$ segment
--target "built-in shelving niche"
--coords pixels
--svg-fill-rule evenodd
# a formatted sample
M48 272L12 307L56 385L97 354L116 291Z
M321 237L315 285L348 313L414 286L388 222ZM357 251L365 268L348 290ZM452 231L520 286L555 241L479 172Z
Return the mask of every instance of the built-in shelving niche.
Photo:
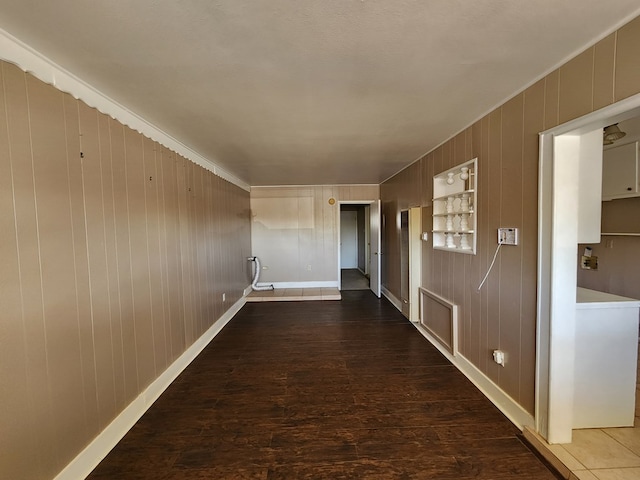
M476 254L477 219L476 214L477 184L477 157L453 168L440 173L433 177L433 248L436 249L468 254Z

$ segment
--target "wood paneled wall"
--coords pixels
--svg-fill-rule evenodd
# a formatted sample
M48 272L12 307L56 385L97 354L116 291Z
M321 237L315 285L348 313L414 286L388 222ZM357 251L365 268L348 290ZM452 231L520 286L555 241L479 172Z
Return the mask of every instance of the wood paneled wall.
M249 193L216 176L96 110L4 62L0 65L0 370L0 478L15 479L52 478L114 418L241 297L251 278L246 258L250 253Z
M251 191L252 225L252 238L253 254L259 257L263 265L269 268L261 273L260 282L337 282L339 277L338 266L338 251L339 247L338 228L340 201L360 201L364 203L379 199L379 187L375 185L335 185L337 186L273 187L253 187ZM331 197L337 202L332 205L328 203Z
M423 246L422 282L424 286L461 306L460 316L459 345L461 353L497 384L530 413L534 411L537 238L538 133L640 92L640 70L637 59L640 42L640 16L568 62L381 185L381 199L386 220L384 253L383 286L400 299L400 260L399 225L395 220L400 210L419 205L423 207L423 225L431 225L432 176L467 160L478 156L478 226L477 255L473 256L433 250L430 241ZM497 230L499 226L520 228L520 245L502 248L489 279L479 293L477 288L489 265L497 245ZM504 368L492 362L491 353L496 347L506 351L507 361Z

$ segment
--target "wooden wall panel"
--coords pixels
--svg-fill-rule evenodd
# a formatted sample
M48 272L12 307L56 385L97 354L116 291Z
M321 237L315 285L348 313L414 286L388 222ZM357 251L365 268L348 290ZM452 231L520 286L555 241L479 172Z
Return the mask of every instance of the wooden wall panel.
M616 101L623 99L638 93L640 82L640 65L638 61L638 46L640 43L640 17L639 16L617 31L615 51L616 53L614 79L615 77L615 93L614 97Z
M80 137L79 113L77 101L68 95L64 95L64 106L67 158L66 166L69 185L69 192L71 208L76 300L76 319L81 360L82 384L84 404L82 410L88 434L93 435L98 434L100 427L98 409L96 375L93 347L93 336L91 319L91 305L87 235Z
M380 190L386 217L394 218L403 205L423 201L423 223L430 226L430 183L433 175L471 158L478 156L477 254L472 258L431 248L431 241L423 249L423 286L461 305L459 341L461 353L528 411L534 413L537 243L538 133L621 99L640 92L640 65L637 61L637 46L640 41L640 17L631 22L550 74L419 160L422 174L421 191L416 192L403 171L382 184ZM400 281L395 273L400 261L399 245L392 225L385 230L385 266L382 282L395 297L400 296ZM520 246L503 248L485 285L478 294L477 285L488 268L497 244L496 229L500 226L520 228ZM503 368L492 362L491 353L494 348L506 349L508 364Z
M480 149L481 155L478 159L478 177L477 182L479 191L477 197L478 204L477 235L477 255L480 267L481 275L475 288L477 293L480 297L480 336L478 346L480 356L478 366L485 372L489 361L487 355L490 323L489 310L490 301L488 288L477 289L488 271L491 260L491 250L495 240L486 233L489 220L489 199L493 192L489 187L491 177L489 167L489 139L490 123L488 115L480 121L481 137L481 144Z
M130 241L132 253L130 261L132 284L134 315L134 330L137 360L137 374L139 388L146 388L156 376L154 352L150 286L149 261L146 214L143 148L143 135L126 128L124 137L125 141L127 198L129 218L129 227Z
M519 385L521 370L521 324L520 311L522 300L521 296L522 268L522 240L518 246L502 246L500 253L500 338L499 343L491 345L488 348L500 348L508 353L510 369L502 368L500 372L501 384L505 390L518 393L515 397L519 401ZM523 168L522 164L523 152L523 127L524 95L520 94L505 104L502 109L502 205L500 219L500 227L517 227L522 234L523 216ZM506 324L510 325L509 329L501 327Z
M182 158L75 99L5 63L0 63L0 238L2 245L0 292L3 320L0 324L0 383L11 386L0 391L0 430L0 478L52 478L179 355L241 297L250 280L246 266L250 248L249 193ZM224 306L214 290L228 293Z
M102 190L104 221L106 265L107 269L107 292L111 321L111 340L113 367L115 402L115 412L122 410L127 404L125 381L125 372L123 343L122 318L120 308L120 287L118 275L118 257L116 229L114 183L110 126L109 117L102 115L97 115L101 170L102 174Z
M15 67L4 64L4 89L9 143L11 150L12 180L13 181L16 236L18 244L18 256L20 275L22 322L24 333L27 379L27 396L25 400L26 411L15 412L17 416L28 417L35 436L33 463L34 477L42 476L45 465L56 464L54 445L49 441L55 437L52 402L47 373L48 365L46 338L46 332L41 284L40 255L38 240L37 211L34 178L34 171L31 156L30 121L28 111L28 98L25 74Z
M616 35L612 34L607 37L594 46L594 52L593 98L593 109L596 110L611 104L614 102L614 79L615 51Z
M76 326L76 319L68 312L67 305L75 303L75 273L73 269L73 256L68 178L64 169L56 167L66 163L63 94L49 88L27 75L27 91L30 111L43 112L39 115L30 115L31 160L33 168L37 229L38 260L41 278L41 292L47 369L46 388L50 396L51 422L53 427L44 438L54 444L57 437L65 435L71 448L77 449L83 446L84 426L83 419L75 414L82 406L82 400L73 393L81 377L77 366L81 358L76 339L66 334ZM49 460L59 469L65 465L54 447Z
M560 124L559 117L559 71L556 70L545 77L545 118L544 129L546 130L554 127Z
M123 376L125 392L125 401L128 403L132 401L140 390L138 382L138 361L136 349L135 323L132 273L131 268L131 253L129 218L129 211L127 197L127 181L125 141L125 128L115 120L109 119L109 130L111 142L111 158L114 204L116 251L117 263L113 266L117 269L118 285L118 303L121 327L121 339L123 355Z
M12 153L9 140L9 117L4 96L0 94L0 206L0 244L2 248L0 259L0 289L3 301L2 308L3 321L0 322L0 370L5 388L0 389L0 412L21 412L18 414L0 415L0 461L0 465L7 465L7 469L3 472L6 478L19 478L24 471L32 470L38 472L38 459L25 457L20 452L29 450L37 441L37 431L29 404L29 389L27 377L28 360L26 356L25 346L24 325L22 311L19 254L17 239L12 164ZM5 78L4 69L0 69L0 86L4 88Z
M518 401L528 412L534 412L536 344L536 327L537 299L532 293L537 291L538 208L538 156L539 132L543 130L544 118L544 80L541 80L526 90L524 94L523 147L523 165L522 170L523 182L521 195L522 201L522 222L520 240L522 256L522 264L520 318L520 376Z
M106 238L103 193L102 162L99 138L98 119L98 112L84 104L79 104L80 151L70 152L70 156L80 157L82 173L82 182L89 277L89 297L91 301L91 314L81 328L86 328L91 332L94 349L94 359L97 390L99 425L105 427L116 415L116 403L112 329L112 313L109 298L109 279L106 252Z
M564 123L572 119L577 118L593 110L593 82L594 48L592 47L574 58L564 65L559 70L559 122Z

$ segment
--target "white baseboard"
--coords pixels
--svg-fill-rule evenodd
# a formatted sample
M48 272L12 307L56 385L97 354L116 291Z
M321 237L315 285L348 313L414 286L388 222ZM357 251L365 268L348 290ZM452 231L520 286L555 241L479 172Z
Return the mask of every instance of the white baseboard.
M521 430L526 426L535 426L534 417L524 409L520 405L466 358L458 352L455 357L448 351L420 324L414 324L419 332L428 340L457 368L516 426Z
M76 480L80 478L86 478L90 473L108 454L177 377L198 355L238 312L246 302L244 296L226 312L151 384L135 399L81 452L56 476L54 480Z
M386 287L382 286L381 287L381 291L382 295L386 298L401 312L402 312L402 302L393 295Z
M338 281L312 281L310 282L276 282L270 283L266 282L265 285L273 285L277 289L305 288L338 288Z

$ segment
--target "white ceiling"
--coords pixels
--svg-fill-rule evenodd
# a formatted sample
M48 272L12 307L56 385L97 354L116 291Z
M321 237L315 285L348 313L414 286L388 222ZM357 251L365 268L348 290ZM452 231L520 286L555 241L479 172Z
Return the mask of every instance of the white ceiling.
M0 0L0 27L170 135L250 185L380 183L473 122L482 115L640 12L638 0L291 0L52 0Z

